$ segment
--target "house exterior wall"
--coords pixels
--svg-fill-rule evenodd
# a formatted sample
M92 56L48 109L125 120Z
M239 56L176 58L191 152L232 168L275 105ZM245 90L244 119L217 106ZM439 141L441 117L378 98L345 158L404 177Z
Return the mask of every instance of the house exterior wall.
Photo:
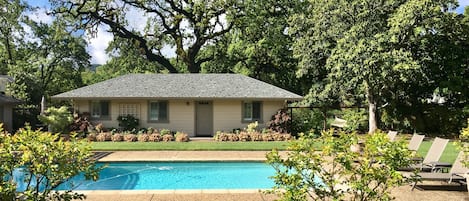
M138 104L138 117L140 121L140 127L151 127L159 129L169 129L173 131L181 131L187 133L191 136L195 136L195 105L196 101L188 100L168 100L168 117L169 121L166 123L158 123L148 122L148 104L150 100L110 100L110 118L106 119L91 119L94 124L101 123L107 128L118 128L119 104ZM247 128L248 122L242 122L242 100L213 100L213 132L220 131L231 131L236 128ZM271 116L278 110L284 107L284 101L262 101L262 122L259 122L259 128L264 128L266 123L270 120ZM90 112L90 100L81 100L77 101L74 101L74 110L80 113Z
M242 105L243 101L237 100L228 100L226 101L214 101L214 128L214 132L219 131L223 131L230 132L234 129L241 129L246 128L249 122L242 122ZM259 124L258 128L265 128L267 123L270 119L273 114L274 114L280 109L284 107L284 101L262 101L262 120Z
M13 112L13 105L5 104L7 105L0 105L0 113L1 117L0 122L3 123L3 127L9 132L12 132L13 124L13 120L12 116Z

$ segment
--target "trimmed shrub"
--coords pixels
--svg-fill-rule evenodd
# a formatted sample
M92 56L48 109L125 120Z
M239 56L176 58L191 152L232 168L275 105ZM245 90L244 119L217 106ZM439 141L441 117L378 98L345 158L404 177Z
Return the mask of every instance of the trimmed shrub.
M132 142L137 141L137 136L134 134L125 134L124 136L124 140L127 142Z
M164 134L162 137L162 141L167 142L173 141L174 140L174 136L171 134Z
M277 133L272 133L271 135L274 141L283 141L284 139L284 135L281 133L275 132Z
M158 142L162 140L162 136L158 133L152 133L154 134L150 134L149 137L149 141L152 142Z
M261 134L263 142L264 141L274 141L273 135L269 133L267 134Z
M96 136L96 141L101 142L107 141L106 140L106 138L105 133L101 133L97 135Z
M218 136L218 141L229 141L229 135L226 133L220 133Z
M253 132L249 134L251 138L252 141L263 141L262 134L261 134L258 132Z
M229 140L234 142L235 141L239 141L239 138L237 134L229 134L228 137L229 135Z
M87 135L87 139L90 143L91 142L97 141L97 135L95 133L91 133Z
M112 135L112 141L115 142L120 142L124 140L124 138L122 134L116 134Z
M139 134L138 137L138 141L141 142L148 142L150 137L149 136L149 135L145 133L143 134Z
M288 133L283 133L285 134L281 134L283 135L283 139L284 141L288 141L293 139L293 136L292 135Z
M175 141L180 142L188 142L190 139L188 135L188 134L181 132L177 132L175 136Z
M251 139L250 135L249 134L249 133L243 131L239 133L238 138L239 136L239 141L245 141L243 142L247 141L250 141Z

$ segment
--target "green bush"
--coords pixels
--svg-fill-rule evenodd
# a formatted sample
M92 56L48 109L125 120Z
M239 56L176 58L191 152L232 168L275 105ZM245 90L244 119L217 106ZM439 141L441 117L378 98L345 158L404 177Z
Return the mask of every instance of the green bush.
M14 135L2 133L0 139L0 175L0 200L10 201L19 200L62 200L83 199L85 195L67 191L58 191L52 190L65 180L81 173L84 173L86 179L90 179L97 180L100 169L94 166L94 161L89 159L92 155L90 145L83 141L77 141L73 138L69 141L65 142L61 140L59 136L47 132L39 131L33 131L29 126L24 129L21 129ZM13 171L19 168L23 168L29 173L24 176L25 191L17 192L13 175ZM43 184L42 189L35 184Z
M39 115L38 118L41 122L49 126L52 132L67 133L68 133L68 129L72 123L73 121L73 117L66 106L63 106L59 108L52 107L48 108L43 115Z
M352 131L356 131L360 130L361 131L365 131L368 127L368 120L367 111L363 109L347 109L342 111L342 118L346 120L347 122L346 126L344 129L350 132Z
M293 122L292 127L292 133L296 134L299 133L305 133L313 131L315 131L318 136L323 129L324 125L324 117L321 111L317 109L295 109L293 110L293 114L291 117Z
M312 200L391 200L390 191L395 186L405 185L408 181L396 170L400 167L405 167L411 164L412 153L407 148L407 143L403 141L390 142L386 135L379 131L374 134L369 134L365 136L361 152L356 150L359 140L358 134L340 132L338 137L333 137L334 130L323 131L319 138L314 138L313 134L301 135L299 139L291 142L286 157L281 155L275 150L267 155L268 163L274 167L276 173L273 177L275 184L273 190L268 192L279 194L283 200L308 200L308 196ZM320 147L314 147L319 143Z
M467 167L469 167L469 119L467 119L467 127L463 128L460 132L459 138L460 140L458 144L459 148L464 152L463 164Z
M139 119L134 117L135 116L129 115L119 115L117 119L119 123L119 126L125 131L136 131L139 125Z

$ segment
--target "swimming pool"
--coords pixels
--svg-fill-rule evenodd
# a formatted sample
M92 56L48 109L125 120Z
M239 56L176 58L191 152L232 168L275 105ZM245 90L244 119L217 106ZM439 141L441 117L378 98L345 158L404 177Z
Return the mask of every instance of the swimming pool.
M273 187L274 183L269 177L275 174L274 169L269 165L259 162L120 162L118 163L110 163L105 169L100 172L100 176L98 181L85 181L83 175L77 176L57 187L58 190L154 190L177 189L269 189Z

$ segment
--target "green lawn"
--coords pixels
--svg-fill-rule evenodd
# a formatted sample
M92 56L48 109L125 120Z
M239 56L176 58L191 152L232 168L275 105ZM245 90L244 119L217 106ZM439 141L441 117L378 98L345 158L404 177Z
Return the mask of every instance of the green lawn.
M268 151L276 148L279 150L285 150L289 142L214 142L192 141L190 142L92 142L92 147L94 151L121 151L144 150L226 150L253 151L263 150L261 151ZM441 158L441 162L446 162L453 163L458 153L455 145L451 141L447 146ZM432 141L424 141L421 145L418 151L419 155L424 157L431 145Z
M450 141L447 145L445 150L442 155L440 161L443 162L453 163L455 160L459 151L453 143L453 142ZM418 153L420 156L425 157L426 154L432 143L432 141L424 141L419 148Z
M92 142L92 146L93 150L98 151L111 151L138 150L238 150L243 151L271 150L275 148L282 150L286 149L288 142L221 142L213 142L193 141L188 142Z

